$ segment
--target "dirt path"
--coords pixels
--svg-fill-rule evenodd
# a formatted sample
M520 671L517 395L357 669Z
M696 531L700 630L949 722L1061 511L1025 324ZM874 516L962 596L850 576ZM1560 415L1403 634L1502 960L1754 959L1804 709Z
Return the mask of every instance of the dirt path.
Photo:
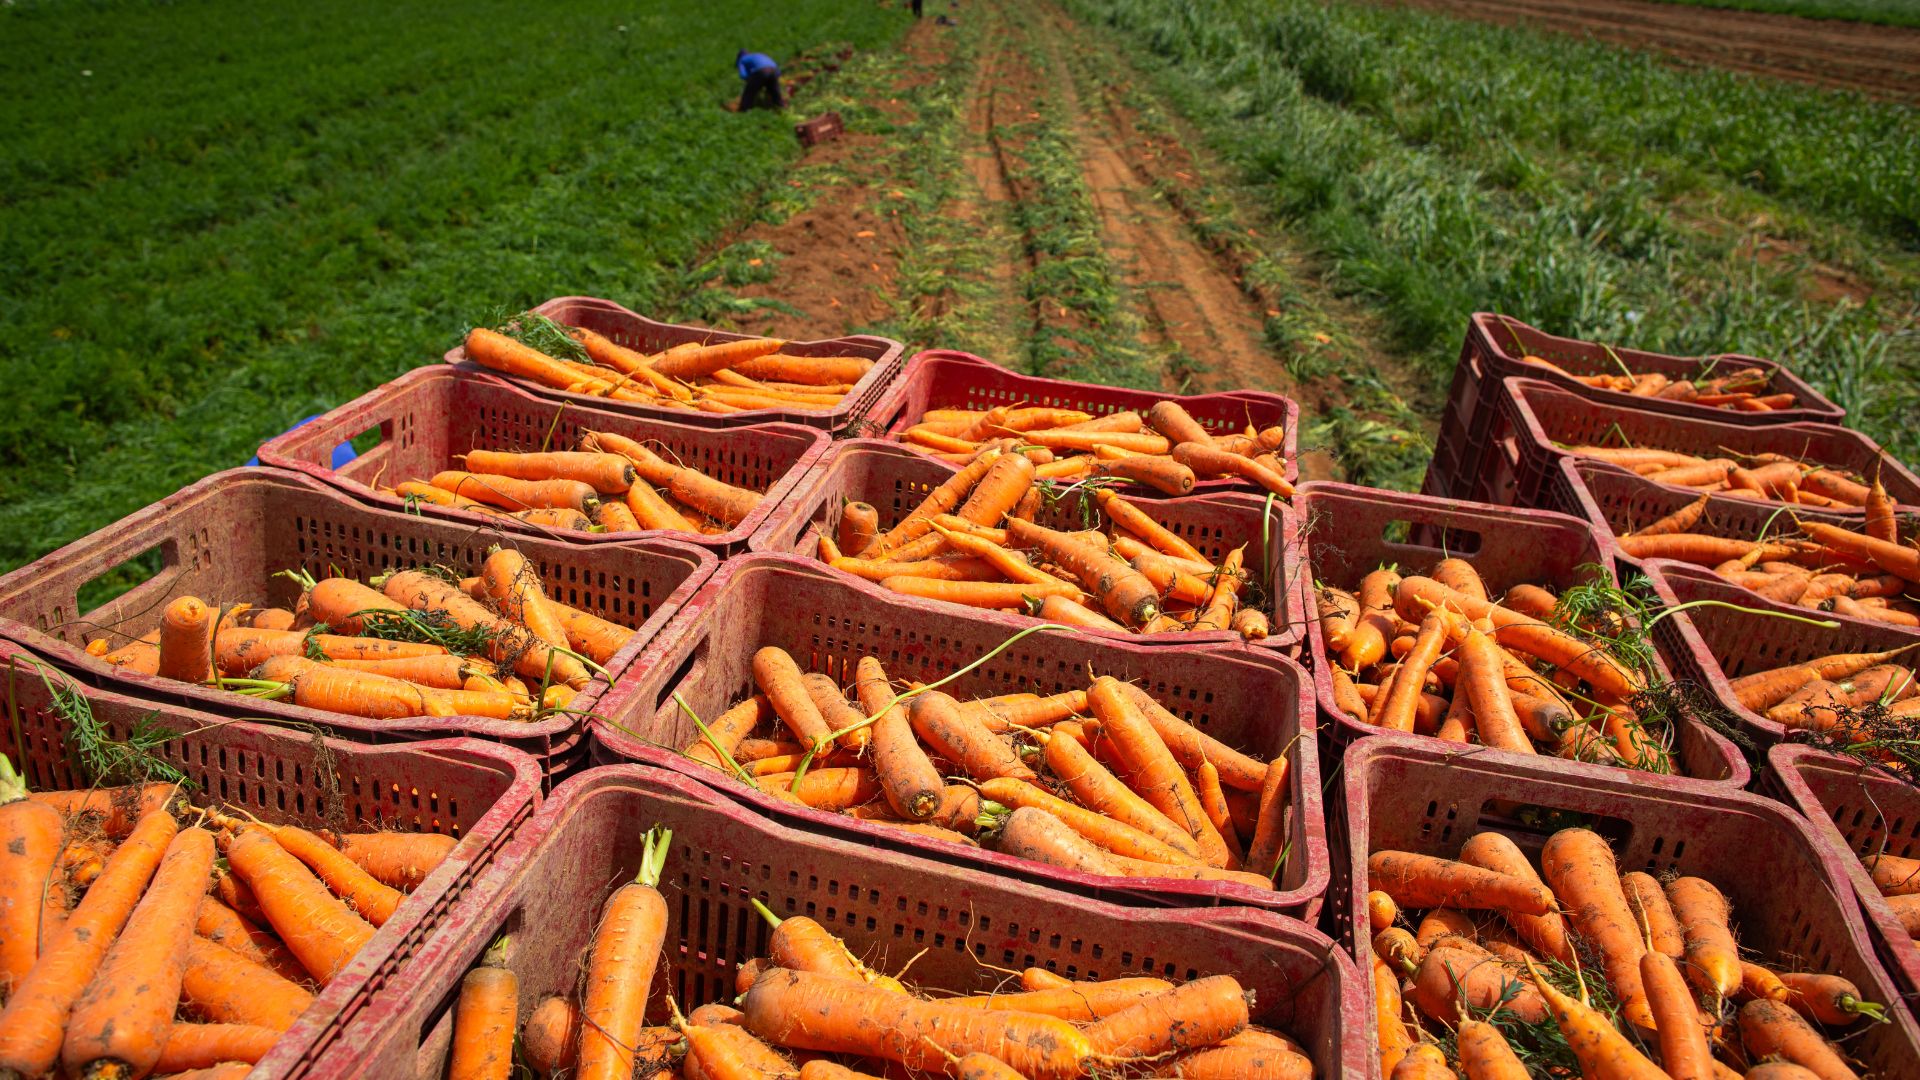
M1397 0L1441 13L1501 23L1524 22L1533 26L1666 53L1682 61L1860 92L1889 100L1920 101L1920 30L1636 0Z

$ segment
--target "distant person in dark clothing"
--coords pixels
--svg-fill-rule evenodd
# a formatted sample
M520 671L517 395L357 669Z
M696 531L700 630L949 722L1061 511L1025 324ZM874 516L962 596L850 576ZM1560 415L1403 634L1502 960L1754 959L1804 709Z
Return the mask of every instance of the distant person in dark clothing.
M771 108L784 109L784 101L779 78L780 66L767 54L742 50L736 56L736 65L739 76L746 83L739 105L739 111L744 112L756 107L763 95L767 97Z
M923 13L923 0L911 0L911 6L912 12L916 18L920 18Z

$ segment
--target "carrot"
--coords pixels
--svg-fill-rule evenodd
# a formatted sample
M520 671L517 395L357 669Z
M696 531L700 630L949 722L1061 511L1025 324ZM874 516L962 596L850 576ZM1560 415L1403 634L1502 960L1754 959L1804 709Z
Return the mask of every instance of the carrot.
M1605 695L1624 700L1640 689L1640 679L1604 651L1558 629L1495 604L1476 601L1427 578L1413 576L1402 581L1395 593L1396 603L1423 613L1422 604L1454 610L1470 620L1490 619L1495 627L1495 640L1505 648L1518 650L1566 669Z
M695 469L667 461L634 440L604 432L594 432L583 436L583 444L621 456L632 462L642 480L655 487L664 487L668 495L701 513L732 526L737 525L755 510L763 498L761 493L727 484Z
M1399 914L1398 904L1387 893L1377 890L1368 890L1365 899L1370 926L1375 932L1393 925Z
M1372 984L1374 1004L1374 1019L1381 1074L1388 1077L1405 1056L1413 1041L1401 1017L1403 1011L1399 980L1382 960L1374 956L1372 960Z
M1288 758L1282 755L1276 757L1267 765L1265 778L1259 793L1255 826L1249 838L1246 865L1250 871L1270 877L1278 873L1286 839L1289 768Z
M1892 659L1914 647L1912 645L1876 653L1834 654L1794 665L1751 673L1732 680L1730 686L1741 706L1753 711L1762 712L1784 700L1807 683L1816 680L1840 680Z
M1212 446L1205 446L1197 443L1185 442L1173 447L1170 453L1173 460L1192 469L1197 476L1208 477L1231 476L1247 480L1280 497L1290 499L1294 492L1293 485L1283 477L1279 471L1256 459L1229 453Z
M1097 489L1095 495L1097 504L1115 524L1126 529L1165 554L1198 562L1210 561L1187 541L1166 528L1137 506L1109 490Z
M966 712L948 695L933 690L916 697L909 711L910 726L934 752L951 761L979 781L1000 777L1031 780L1036 777L1009 745L991 732L979 718Z
M687 532L698 532L697 527L662 497L654 487L644 481L636 479L623 496L628 509L642 529L656 529Z
M1074 690L1043 698L1027 695L1018 700L983 699L962 704L962 709L976 716L994 733L1001 734L1019 727L1031 728L1048 726L1087 712L1086 691Z
M512 663L515 673L544 683L550 678L579 689L589 680L586 669L576 658L553 650L545 641L533 637L523 628L503 620L453 585L421 571L400 571L388 576L382 587L387 596L417 611L440 611L460 628L491 631L487 652L497 663Z
M1794 1063L1786 1061L1768 1061L1750 1068L1744 1075L1727 1070L1719 1074L1722 1080L1729 1078L1736 1080L1820 1080L1819 1074Z
M686 350L671 349L653 358L651 366L656 372L676 379L689 380L749 361L756 360L779 352L787 343L782 340L762 338L743 338L714 344L702 344Z
M1528 754L1536 752L1525 731L1508 687L1493 638L1471 627L1457 649L1461 664L1460 681L1455 693L1466 693L1481 742L1495 748Z
M473 473L502 476L529 481L568 480L586 484L602 495L617 495L625 492L635 477L633 466L627 460L614 453L570 452L516 453L485 450L473 450L464 455L464 466Z
M597 364L643 380L656 392L681 402L692 400L692 392L682 384L653 371L650 357L620 345L588 329L569 326L565 331L584 346L590 358Z
M488 661L451 654L438 654L423 656L375 660L333 659L330 664L343 670L360 671L389 677L431 688L454 690L465 688L474 678L490 679L497 672Z
M881 782L882 792L893 809L909 820L924 821L937 810L945 782L915 738L906 708L896 702L889 678L876 657L862 657L856 666L856 693L866 714L879 716L869 731L874 768Z
M868 502L850 501L842 506L836 536L837 544L843 551L855 553L863 551L878 535L878 510Z
M721 749L731 755L750 732L776 715L767 697L762 694L755 694L745 701L733 706L717 717L706 721L707 733L699 735L683 752L689 758L717 768L721 767L723 757ZM810 740L802 745L803 749L814 745Z
M1143 550L1128 557L1131 566L1144 575L1164 597L1192 604L1205 604L1211 595L1213 587L1200 575L1190 572L1175 560L1152 551ZM1116 551L1121 550L1123 537L1116 541ZM1203 572L1210 575L1214 572L1210 567Z
M182 999L194 1012L213 1022L262 1026L277 1031L287 1031L312 1002L312 994L270 969L198 936L188 944L188 962L182 978Z
M1920 859L1905 858L1882 853L1865 857L1862 861L1879 893L1884 896L1906 895L1920 892Z
M1704 515L1711 496L1703 494L1694 501L1679 509L1632 533L1636 537L1646 537L1688 532L1694 528Z
M464 343L467 357L482 366L530 380L555 388L565 388L579 381L579 376L562 362L507 336L485 328L476 327L469 331Z
M1468 596L1486 600L1488 595L1485 583L1470 562L1459 558L1445 558L1435 564L1430 573L1433 579Z
M875 361L866 358L849 356L831 357L803 357L777 353L736 361L730 365L731 369L751 378L764 381L782 381L817 385L823 384L856 383L870 371Z
M1392 687L1381 707L1379 725L1401 731L1413 731L1415 709L1428 673L1446 642L1446 621L1439 613L1427 617L1421 624L1412 648L1402 660L1395 674Z
M234 629L219 632L216 650L219 670L228 675L242 674L277 656L305 657L316 653L330 660L386 660L445 655L447 650L436 645L292 630Z
M1732 995L1743 984L1739 956L1729 925L1729 904L1717 888L1702 878L1680 877L1666 884L1666 894L1685 941L1685 958L1688 977L1704 992L1722 998Z
M1842 504L1859 507L1864 506L1870 494L1868 487L1829 469L1817 468L1799 477L1799 488L1828 498ZM1797 463L1790 463L1797 473L1801 466Z
M1228 849L1227 869L1245 869L1245 846L1239 838L1225 792L1220 783L1219 769L1211 762L1203 762L1194 776L1195 789L1203 810L1216 831L1222 838Z
M849 732L838 741L839 748L851 751L864 751L872 735L871 726L865 723L867 714L851 705L836 682L823 674L809 672L802 679L810 698L821 713L830 730Z
M1857 1080L1857 1076L1837 1050L1818 1032L1788 1006L1764 999L1757 999L1742 1006L1738 1014L1738 1025L1743 1045L1754 1058L1781 1057L1810 1071L1822 1080Z
M591 530L595 520L586 513L569 508L536 508L512 512L508 515L522 522L544 529L566 529L585 532Z
M1581 1066L1583 1076L1596 1080L1667 1080L1667 1074L1650 1061L1597 1010L1561 992L1529 966L1529 970L1558 1027Z
M384 926L405 897L400 891L376 879L345 853L308 830L288 825L262 825L281 847L301 861L323 881L331 892L343 900L374 927Z
M1461 1067L1468 1080L1528 1080L1530 1074L1515 1054L1497 1027L1482 1020L1469 1018L1463 1020L1456 1029L1457 1045Z
M1895 516L1893 502L1876 474L1864 503L1865 513L1864 532L1868 537L1885 542L1898 544L1899 538L1898 525Z
M1789 993L1785 1002L1810 1021L1835 1027L1846 1027L1865 1017L1880 1022L1888 1022L1884 1015L1884 1006L1863 999L1857 986L1843 977L1828 974L1795 972L1780 974L1779 979Z
M1198 978L1156 995L1094 1023L1082 1032L1095 1053L1104 1057L1151 1058L1173 1052L1214 1045L1244 1030L1250 1021L1250 994L1230 974Z
M633 881L618 888L605 902L589 948L581 1010L581 1030L576 1075L581 1080L625 1080L634 1074L636 1051L644 1023L643 1015L653 975L659 960L669 916L666 902L656 887L670 849L671 833L657 828L646 835L640 868Z
M207 1068L190 1070L172 1074L166 1080L244 1080L253 1070L253 1065L245 1062L226 1062Z
M1008 537L1014 546L1036 548L1049 560L1075 577L1113 618L1128 625L1142 625L1152 620L1159 610L1157 591L1144 575L1105 551L1056 531L1015 519L1008 522Z
M1645 872L1635 871L1621 876L1621 886L1637 925L1645 928L1649 947L1677 960L1684 956L1685 939L1662 887L1658 881Z
M305 979L305 971L273 934L256 926L211 894L202 901L195 922L194 933L289 978Z
M529 1015L521 1030L520 1045L522 1056L528 1066L541 1076L547 1076L563 1069L571 1070L577 1060L582 1021L579 1009L564 997L554 995L543 998Z
M1090 707L1103 724L1103 730L1132 777L1130 784L1145 800L1193 838L1204 864L1224 868L1230 855L1226 845L1201 806L1196 792L1168 745L1122 682L1102 675L1087 693Z
M1148 410L1146 421L1153 429L1175 443L1191 442L1209 446L1214 445L1214 439L1179 403L1171 400L1161 400Z
M1191 468L1167 456L1146 454L1131 454L1112 459L1099 461L1094 469L1099 475L1133 481L1165 494L1178 496L1191 493L1197 481L1195 473ZM1061 474L1078 475L1070 470L1074 465L1087 459L1070 457L1057 468L1049 467L1041 475L1055 479L1067 478Z
M1259 791L1265 782L1267 766L1260 761L1231 748L1175 715L1142 688L1131 683L1120 683L1119 690L1146 718L1182 767L1191 770L1198 769L1203 761L1212 761L1220 771L1222 783L1238 790Z
M1010 808L1033 807L1051 814L1083 837L1109 852L1159 863L1177 865L1190 863L1189 857L1142 831L1052 795L1024 780L1004 776L980 784L980 795Z
M786 651L775 646L766 646L755 652L752 663L755 680L776 714L806 747L823 750L830 742L831 730L807 691L802 673L793 659Z
M162 617L157 674L164 678L194 683L208 682L212 677L212 641L218 614L195 597L183 596L169 602Z
M454 1009L453 1030L447 1070L448 1080L505 1080L512 1075L515 1022L518 1009L519 986L517 974L500 965L491 948L480 964L464 975Z
M396 612L406 610L382 593L348 577L333 577L320 580L306 593L306 612L315 622L325 624L330 630L343 635L358 635L364 633L363 615L368 612L391 611Z
M1372 852L1368 860L1368 889L1383 891L1400 907L1430 908L1445 907L1501 910L1530 915L1543 915L1552 910L1553 894L1538 882L1460 862L1403 851L1384 850Z
M164 1033L164 1042L153 1068L154 1074L171 1074L214 1067L227 1062L254 1063L266 1055L282 1032L257 1025L173 1023Z
M1387 655L1387 646L1392 626L1393 596L1400 583L1400 576L1391 569L1380 569L1367 574L1360 583L1353 612L1354 621L1346 636L1346 643L1341 647L1341 664L1350 671L1359 672L1374 665ZM1342 602L1342 596L1335 594L1335 604Z
M900 594L979 608L1010 610L1019 610L1036 598L1053 595L1071 598L1081 595L1078 587L1064 582L1054 585L976 581L951 581L928 577L890 576L880 581L881 587Z
M249 827L233 831L225 847L229 865L233 872L250 886L272 928L316 981L325 986L373 936L374 928L329 893L326 886L264 828Z
M1232 614L1238 602L1237 594L1241 583L1241 569L1244 553L1244 545L1229 552L1218 568L1210 594L1200 613L1193 622L1191 629L1195 631L1224 630L1230 625Z
M1893 541L1881 539L1817 521L1801 522L1801 529L1815 540L1841 553L1871 563L1885 573L1897 576L1909 582L1920 583L1920 551Z
M1654 1020L1664 1071L1675 1080L1714 1080L1713 1057L1706 1028L1701 1023L1699 1010L1675 959L1656 948L1648 948L1640 959L1640 972L1649 1010Z
M879 795L879 779L871 769L863 767L816 767L809 770L796 786L796 772L765 774L758 779L762 789L771 794L817 809L834 811L843 810L866 803Z
M1760 997L1785 1003L1791 995L1786 985L1777 974L1757 964L1743 960L1741 964L1742 982L1740 993L1742 1000Z
M1048 812L1034 807L1015 808L1004 819L993 846L1003 853L1090 875L1112 877L1124 876L1118 864L1111 855ZM1156 862L1156 869L1172 869Z
M1187 859L1198 859L1199 848L1193 837L1111 773L1080 742L1057 731L1045 744L1044 753L1049 771L1064 782L1081 805L1151 836L1178 852Z
M943 1071L949 1055L988 1054L1032 1080L1067 1080L1078 1075L1092 1048L1088 1038L1066 1021L1051 1017L971 1008L921 1000L851 981L777 968L758 978L741 1001L748 1031L777 1044L798 1049L872 1057L898 1062L914 1070Z
M1471 836L1460 850L1460 860L1464 863L1539 884L1545 888L1531 862L1512 840L1502 834L1486 831ZM1557 910L1538 915L1529 915L1507 910L1502 915L1526 943L1544 955L1571 965L1574 960L1574 951L1569 941L1563 917Z
M1086 983L1063 981L1063 985L1032 990L1022 993L997 993L979 996L942 999L946 1004L979 1009L1020 1012L1051 1016L1077 1023L1091 1023L1131 1008L1157 995L1173 989L1173 984L1158 978L1138 977Z
M510 511L541 509L569 510L589 514L601 499L590 484L569 480L528 481L505 476L457 470L446 470L435 474L429 481L433 486L482 503Z
M1443 946L1430 949L1415 972L1408 999L1427 1016L1450 1025L1459 1021L1469 1007L1481 1016L1496 1008L1529 1025L1545 1020L1548 1011L1539 993L1505 971L1501 962L1457 948Z
M459 842L455 837L429 833L379 832L371 833L344 834L339 839L342 853L381 883L406 892L412 891L453 852Z
M1586 829L1568 828L1555 833L1544 846L1540 860L1543 878L1560 904L1570 926L1598 953L1601 967L1626 1019L1637 1028L1649 1029L1654 1025L1640 981L1639 965L1646 946L1623 891L1612 850L1600 836Z
M60 812L44 803L22 798L0 805L0 993L8 992L24 978L44 948L42 926L48 896L64 892L58 878L57 863L62 850L64 824ZM0 772L10 772L12 767L0 758Z
M568 647L568 637L564 625L549 607L538 572L523 554L513 549L501 547L491 551L482 566L480 577L488 596L504 616L522 625L547 644L561 648Z
M970 463L938 486L913 510L889 531L876 539L864 550L850 552L861 557L876 558L923 535L934 517L955 511L991 467L999 455L997 451Z
M86 989L73 1004L61 1054L71 1075L145 1075L157 1062L178 1002L194 922L216 854L212 833L191 827L175 832L151 882L107 951Z

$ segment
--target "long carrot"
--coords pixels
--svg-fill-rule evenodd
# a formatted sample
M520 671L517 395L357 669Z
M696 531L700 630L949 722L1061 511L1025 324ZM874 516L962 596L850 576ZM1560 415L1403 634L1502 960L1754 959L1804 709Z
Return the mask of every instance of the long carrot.
M864 550L850 553L867 558L876 558L925 534L934 517L955 511L1000 455L997 450L973 461L938 486L913 510L890 530L877 538Z
M1105 551L1056 531L1015 519L1007 523L1008 539L1016 546L1037 548L1050 561L1074 576L1114 619L1129 625L1145 625L1159 612L1158 592L1145 576Z
M1460 860L1465 863L1543 885L1530 861L1512 840L1500 833L1485 831L1470 837L1460 850ZM1502 912L1507 921L1526 942L1545 956L1571 964L1575 958L1563 918L1557 910L1538 915L1522 914L1508 909Z
M1798 664L1755 672L1733 679L1729 685L1741 706L1752 711L1763 712L1782 701L1809 682L1816 680L1839 680L1895 658L1915 647L1910 645L1881 652L1828 655Z
M532 481L460 470L446 470L435 474L429 481L433 486L476 501L510 511L541 509L569 510L589 515L601 499L591 485L573 480L552 480Z
M1231 975L1217 975L1192 980L1094 1023L1082 1032L1095 1053L1104 1057L1151 1058L1168 1053L1214 1045L1244 1030L1250 1021L1250 995Z
M652 363L653 369L669 377L685 380L696 378L738 364L778 353L787 343L783 340L764 338L744 338L713 344L706 344L684 350L670 350L655 357Z
M823 751L830 742L831 731L806 689L801 671L789 653L776 646L766 646L755 653L752 663L756 683L778 716L804 745Z
M225 848L229 866L251 888L271 926L317 982L325 986L372 937L375 929L330 894L325 885L264 828L249 827L232 831Z
M1078 1075L1092 1048L1086 1036L1062 1019L1002 1011L975 1009L925 1001L846 980L775 968L756 980L741 1002L748 1030L779 1045L800 1049L882 1058L918 1070L943 1071L949 1055L959 1056L978 1051L1000 1060L1032 1080L1068 1080Z
M1640 958L1646 946L1621 887L1613 851L1599 835L1580 827L1557 831L1544 846L1540 860L1543 877L1562 907L1571 928L1599 953L1602 968L1627 1020L1638 1028L1652 1029L1653 1021L1640 980Z
M917 741L906 708L896 702L891 683L878 658L863 656L856 665L856 691L863 711L878 717L871 729L870 743L874 767L889 805L908 820L923 821L931 817L938 808L945 782Z
M1190 863L1189 857L1142 831L1054 796L1026 781L1004 777L989 780L979 786L982 797L1009 807L1031 807L1048 812L1079 834L1107 851L1135 858L1173 865Z
M250 1065L264 1057L281 1035L280 1031L256 1025L175 1023L165 1031L165 1042L152 1069L155 1075L181 1073L236 1062Z
M144 1076L158 1060L179 999L196 910L202 901L215 856L214 836L204 829L190 828L176 832L150 884L105 955L89 985L73 1005L61 1054L66 1068L72 1075Z
M55 875L64 837L61 812L46 804L21 797L0 807L0 992L10 991L32 969L41 949L43 915L47 896L62 888Z
M440 612L463 629L489 631L488 655L498 663L511 663L515 672L529 679L559 681L578 689L589 681L585 667L574 657L558 652L514 624L500 618L464 593L459 587L421 571L404 571L391 574L381 586L386 595L414 610Z
M1476 1019L1464 1019L1455 1030L1461 1066L1468 1080L1528 1080L1530 1075L1497 1027L1490 1023Z
M1822 1080L1857 1080L1857 1075L1846 1063L1844 1058L1822 1035L1789 1007L1774 1001L1757 999L1742 1006L1738 1014L1738 1025L1742 1041L1749 1053L1758 1058L1779 1056L1812 1072Z
M464 455L464 463L469 472L497 475L532 481L563 479L587 484L603 495L622 494L631 484L635 475L632 464L617 454L574 451L530 453L473 450Z
M215 1023L264 1026L276 1031L286 1031L312 1003L314 997L307 990L270 969L197 935L188 945L188 963L182 978L182 1000L197 1014Z
M1713 1057L1706 1030L1700 1021L1699 1012L1684 976L1673 958L1655 948L1649 948L1640 959L1640 973L1649 1008L1655 1022L1663 1069L1674 1080L1714 1080Z
M1265 782L1267 765L1230 747L1174 714L1144 689L1132 683L1120 683L1119 690L1146 718L1182 767L1191 770L1197 769L1203 761L1212 763L1219 769L1222 783L1241 791L1259 791Z
M776 715L765 694L754 694L745 701L733 706L717 717L706 721L707 733L698 736L683 752L689 758L717 768L722 766L722 749L730 756L752 730ZM809 748L813 745L810 740L804 745Z
M1087 983L1064 982L1061 986L1031 989L1023 993L997 993L978 996L943 999L948 1004L981 1009L1021 1012L1052 1016L1078 1023L1091 1023L1131 1008L1149 998L1173 989L1173 984L1161 979L1146 977L1135 977Z
M1556 1023L1582 1068L1583 1075L1594 1080L1666 1080L1667 1074L1650 1061L1597 1010L1559 991L1529 965L1529 971L1538 990L1545 999Z
M38 1077L52 1068L58 1057L71 1010L96 973L113 940L124 927L178 829L172 817L162 811L144 815L129 836L116 849L102 873L71 913L64 932L15 986L0 1016L0 1070L11 1069L23 1077Z
M209 895L200 905L194 928L196 934L290 978L305 979L305 971L273 934L257 926L230 908L216 896Z
M1089 875L1112 877L1124 876L1116 857L1082 836L1056 817L1044 810L1033 807L1020 807L1003 817L994 845L1002 853ZM1171 870L1164 864L1152 863L1156 870Z
M510 548L500 547L491 551L483 563L480 577L488 597L505 617L523 626L536 637L551 646L564 649L570 645L565 625L550 607L538 572L522 553Z
M848 732L836 742L840 748L851 751L864 751L872 737L871 726L864 723L867 714L849 704L844 694L834 680L820 673L808 673L803 678L803 683L810 697L826 722L829 730Z
M1190 859L1198 859L1200 849L1192 836L1116 777L1078 741L1057 729L1055 734L1046 740L1044 751L1049 770L1066 784L1080 804L1150 835Z
M345 853L308 830L290 825L264 826L285 851L296 857L324 881L330 890L375 927L383 926L406 897L400 891L379 881Z
M1428 578L1415 576L1402 580L1395 592L1395 601L1403 615L1424 617L1426 610L1442 607L1459 613L1469 620L1488 619L1495 625L1495 639L1506 648L1519 650L1565 668L1601 692L1623 700L1640 689L1640 679L1606 652L1556 628L1496 604L1477 601Z
M1187 541L1162 525L1138 506L1107 489L1097 489L1095 496L1097 503L1113 522L1131 532L1164 554L1201 562L1210 561Z
M1229 453L1214 447L1188 442L1174 446L1169 454L1173 460L1192 469L1196 475L1204 477L1233 476L1247 480L1280 497L1290 499L1294 493L1293 485L1285 479L1280 472L1255 459Z
M1552 909L1554 895L1538 882L1460 862L1404 851L1382 850L1371 853L1368 860L1368 888L1385 892L1400 907L1493 909L1542 916Z
M1402 999L1399 980L1383 961L1374 955L1371 959L1374 1017L1381 1076L1390 1076L1403 1058L1413 1041L1402 1019Z
M1220 564L1207 600L1190 627L1193 631L1227 630L1238 603L1238 593L1241 583L1241 568L1244 555L1244 545L1231 550Z
M933 751L953 762L975 779L990 780L1000 776L1032 781L1035 775L1006 742L995 735L976 717L966 712L948 695L934 690L916 696L909 711L911 727Z
M1205 864L1223 868L1229 860L1228 848L1201 806L1196 791L1165 742L1119 681L1102 675L1088 692L1088 704L1102 722L1105 734L1134 779L1132 784L1142 797L1192 837Z
M1393 627L1392 611L1394 604L1394 596L1400 586L1400 576L1392 569L1378 569L1363 577L1356 593L1353 620L1345 635L1346 640L1341 649L1341 664L1349 670L1356 673L1374 665L1387 655L1387 646ZM1328 593L1330 600L1337 608L1341 602L1339 594Z
M1680 877L1666 884L1666 893L1677 923L1684 937L1686 969L1689 978L1705 992L1723 998L1731 995L1741 986L1742 978L1738 951L1730 929L1730 904L1712 883L1696 877Z
M634 1074L635 1049L639 1042L650 985L663 947L669 914L666 901L656 886L670 851L671 833L657 828L647 833L639 870L633 882L624 885L606 900L589 951L586 967L586 986L581 1005L582 1025L576 1073L577 1080L626 1080Z
M1685 939L1663 888L1657 880L1645 872L1635 871L1621 876L1622 890L1637 924L1645 929L1649 947L1677 960L1684 956Z

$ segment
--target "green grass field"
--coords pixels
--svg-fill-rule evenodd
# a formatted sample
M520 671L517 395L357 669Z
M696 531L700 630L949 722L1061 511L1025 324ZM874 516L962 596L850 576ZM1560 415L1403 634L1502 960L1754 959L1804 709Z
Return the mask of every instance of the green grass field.
M264 438L437 356L491 309L579 291L666 311L697 285L687 275L703 252L800 153L785 116L726 114L719 104L739 90L731 59L742 45L789 57L830 42L874 49L906 28L902 13L830 0L659 8L598 0L548 7L483 0L452 17L427 7L342 0L264 7L224 0L175 5L28 3L0 9L0 28L16 61L0 69L0 258L10 282L0 306L0 364L24 374L0 420L0 567L12 567L218 469L243 463Z
M1858 22L1895 26L1920 27L1920 3L1915 0L1662 0L1666 2L1702 7L1793 15L1808 18Z

